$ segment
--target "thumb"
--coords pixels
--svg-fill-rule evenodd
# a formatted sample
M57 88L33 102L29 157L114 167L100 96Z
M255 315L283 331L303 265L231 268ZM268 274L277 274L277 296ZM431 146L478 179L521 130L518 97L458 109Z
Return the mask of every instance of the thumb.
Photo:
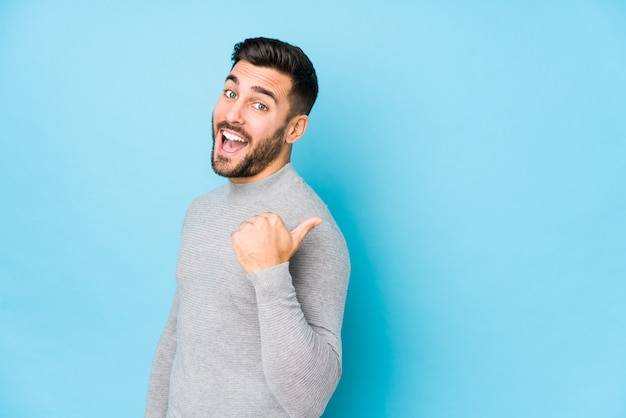
M315 227L322 223L322 218L318 216L313 216L315 217L310 217L302 221L298 226L294 228L291 232L292 239L295 245L295 252L300 245L305 236Z

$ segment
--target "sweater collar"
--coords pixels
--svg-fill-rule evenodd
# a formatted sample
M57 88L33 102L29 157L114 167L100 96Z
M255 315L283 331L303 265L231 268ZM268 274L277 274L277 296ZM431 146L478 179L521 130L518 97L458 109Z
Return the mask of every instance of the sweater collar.
M246 183L234 183L229 180L226 186L227 190L227 195L233 198L244 198L248 200L265 197L273 191L282 191L291 183L299 177L290 162L273 174L267 177L257 181Z

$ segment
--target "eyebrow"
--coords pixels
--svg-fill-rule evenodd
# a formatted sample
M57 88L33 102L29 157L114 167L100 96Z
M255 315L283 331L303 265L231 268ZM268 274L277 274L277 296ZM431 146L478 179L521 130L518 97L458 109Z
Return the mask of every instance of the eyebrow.
M275 94L271 91L261 86L253 86L250 88L254 91L268 96L276 102L278 102L278 99ZM226 78L227 82L229 79L237 85L239 85L239 81L235 75L231 74L229 74Z

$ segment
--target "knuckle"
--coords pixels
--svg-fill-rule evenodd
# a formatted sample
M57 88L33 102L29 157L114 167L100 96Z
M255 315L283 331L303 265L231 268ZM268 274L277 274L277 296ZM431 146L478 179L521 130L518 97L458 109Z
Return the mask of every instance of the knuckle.
M278 223L280 221L280 217L276 214L275 213L272 213L268 216L268 220L274 224Z

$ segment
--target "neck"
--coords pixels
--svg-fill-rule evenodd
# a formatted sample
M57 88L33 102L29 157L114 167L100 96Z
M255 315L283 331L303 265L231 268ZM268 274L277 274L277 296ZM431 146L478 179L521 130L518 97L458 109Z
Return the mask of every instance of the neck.
M254 182L261 180L272 175L278 171L290 162L291 148L291 144L286 144L281 151L278 157L267 166L260 172L255 175L247 177L231 177L228 179L232 182L237 184Z

